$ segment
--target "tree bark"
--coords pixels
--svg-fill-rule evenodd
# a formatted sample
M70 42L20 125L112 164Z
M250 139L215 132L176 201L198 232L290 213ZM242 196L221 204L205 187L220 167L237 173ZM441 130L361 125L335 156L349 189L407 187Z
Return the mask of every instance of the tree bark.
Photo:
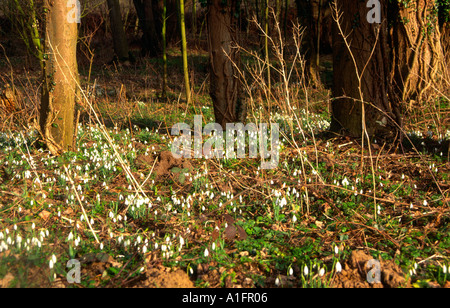
M445 61L447 69L446 73L447 73L446 81L450 81L450 21L445 23L444 24L441 28L441 40L444 56L445 54Z
M444 53L441 43L441 35L438 23L438 16L435 6L435 0L415 0L409 1L406 5L402 2L392 2L392 10L394 15L393 40L393 75L392 80L395 86L395 90L400 99L404 102L408 102L408 108L412 108L415 102L420 102L432 98L435 94L437 89L442 90L442 82L447 70Z
M158 12L157 7L160 4L156 1L138 0L133 0L134 5L139 19L139 26L143 33L141 39L142 53L145 55L150 55L151 57L155 57L160 55L162 51L161 44L161 33L162 25L158 24L161 20L157 14L154 14Z
M320 35L318 26L321 21L321 16L319 13L322 3L318 0L296 0L297 14L300 23L305 29L305 38L304 51L306 62L306 74L311 85L315 87L320 87L321 83L319 73L319 53L317 41L319 40Z
M450 75L449 77L450 71L450 1L441 1L439 8L439 23L441 34L441 42L445 58L445 62L447 67L447 76L446 81L450 80Z
M235 0L230 0L225 4L220 0L209 0L208 11L207 15L210 64L210 93L213 103L216 122L224 127L228 123L245 122L246 110L245 105L240 96L240 81L237 67L240 65L240 58L237 49L232 47L233 42L236 42L237 22L233 10L236 7Z
M65 151L73 149L74 142L74 110L78 73L76 57L77 31L77 22L69 22L67 17L71 9L65 1L46 1L45 4L47 9L45 27L43 73L43 82L40 111L40 126L42 135L45 143L52 154L57 155Z
M123 24L121 13L119 0L107 0L111 25L111 30L112 30L114 50L117 57L119 61L124 61L129 60L129 51L128 44Z
M382 24L369 23L366 18L368 11L365 1L336 0L337 9L341 15L340 22L341 30L346 37L345 42L340 32L337 23L334 23L333 38L333 88L332 115L331 130L338 132L344 130L349 135L355 137L361 137L366 136L392 138L398 133L398 128L401 124L401 117L397 103L388 99L392 92L389 81L390 71L388 49L388 37L386 16L387 4L381 4Z

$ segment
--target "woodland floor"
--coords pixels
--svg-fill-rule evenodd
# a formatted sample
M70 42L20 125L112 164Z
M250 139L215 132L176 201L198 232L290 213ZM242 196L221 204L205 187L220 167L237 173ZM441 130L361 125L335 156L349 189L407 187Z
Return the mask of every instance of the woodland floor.
M261 171L259 159L174 159L169 151L171 136L167 132L175 122L192 123L193 114L202 114L206 123L213 119L213 112L207 89L207 58L204 52L192 52L190 58L195 95L193 106L185 106L182 91L181 57L173 50L169 60L170 88L167 99L159 98L161 63L157 60L140 60L131 66L95 64L89 79L88 62L80 65L81 82L104 126L97 125L93 112L82 101L78 106L77 151L53 158L41 147L35 127L39 97L39 68L24 69L30 60L25 57L10 58L12 68L4 59L0 63L2 82L13 80L20 91L25 109L15 111L13 116L3 114L0 139L0 287L396 287L450 287L449 260L450 185L449 127L433 127L432 110L411 114L405 129L410 133L402 145L379 141L363 148L360 140L327 134L329 90L309 89L310 112L305 112L305 93L294 88L298 114L305 126L289 131L289 118L276 108L272 114L283 130L278 168ZM74 258L81 262L81 282L72 284L67 281L67 261ZM366 264L373 259L379 261L381 283L368 283ZM325 56L322 65L325 83L330 80L330 63ZM448 117L450 109L448 101L442 100L438 116Z

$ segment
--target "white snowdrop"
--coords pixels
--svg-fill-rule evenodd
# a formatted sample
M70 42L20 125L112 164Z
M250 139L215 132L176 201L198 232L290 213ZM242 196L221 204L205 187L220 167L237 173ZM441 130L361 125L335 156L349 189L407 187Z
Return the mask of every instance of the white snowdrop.
M342 266L339 261L337 261L336 266L336 272L338 273L342 271Z

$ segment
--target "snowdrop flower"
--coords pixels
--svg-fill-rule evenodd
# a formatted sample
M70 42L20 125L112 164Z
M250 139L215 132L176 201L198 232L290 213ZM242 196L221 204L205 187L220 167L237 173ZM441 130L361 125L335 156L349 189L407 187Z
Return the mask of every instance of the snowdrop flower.
M424 207L425 206L429 205L428 204L428 203L425 199L423 202Z
M293 270L291 266L289 269L289 275L292 276L293 274Z
M206 257L208 257L209 256L209 252L207 248L205 248L204 255Z
M278 286L280 285L280 281L278 277L277 277L275 281L275 285Z
M338 273L342 271L342 267L339 261L337 261L336 266L336 272Z
M345 177L342 181L342 185L344 186L348 186L349 184L349 182L347 178Z
M180 245L180 247L184 245L185 242L182 236L180 236L180 241L179 239Z
M307 266L305 265L303 272L305 276L307 276L309 272L309 270Z
M55 264L57 260L55 255L53 253L51 259L52 260L54 264Z
M339 253L339 249L337 245L335 245L334 250L335 254L338 254Z
M322 277L325 273L325 269L323 268L322 267L319 271L319 276Z
M447 267L445 264L442 266L442 270L445 275L447 272Z

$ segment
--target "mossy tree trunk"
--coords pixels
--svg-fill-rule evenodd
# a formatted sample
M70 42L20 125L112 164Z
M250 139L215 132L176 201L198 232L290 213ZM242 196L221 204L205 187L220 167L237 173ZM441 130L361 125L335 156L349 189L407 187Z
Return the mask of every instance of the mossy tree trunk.
M438 93L436 89L443 90L443 81L447 73L447 67L443 47L441 43L441 35L438 22L438 13L436 4L434 0L412 0L407 2L394 2L391 6L392 15L394 21L392 42L393 50L393 59L392 63L393 71L392 80L395 86L396 93L402 101L406 103L408 108L412 108L417 101L418 104L431 98Z
M441 34L441 42L444 54L447 67L447 75L450 74L450 0L440 0L439 3L439 23ZM450 80L450 76L448 75L447 76L446 80Z
M78 75L76 56L77 34L77 22L69 22L67 16L72 9L68 7L66 1L52 1L46 0L45 5L46 9L44 39L43 83L40 110L40 126L44 141L52 154L57 155L65 151L73 149L74 141L74 109L77 85Z
M179 0L179 2L180 28L182 51L183 67L184 81L185 87L186 101L188 105L191 103L191 94L189 78L188 64L187 51L186 30L185 27L185 13L184 0Z
M9 3L10 8L8 13L12 23L17 30L29 53L37 58L42 68L43 52L43 47L41 43L41 35L39 32L39 25L38 10L42 8L39 3L35 4L33 0L15 0Z

